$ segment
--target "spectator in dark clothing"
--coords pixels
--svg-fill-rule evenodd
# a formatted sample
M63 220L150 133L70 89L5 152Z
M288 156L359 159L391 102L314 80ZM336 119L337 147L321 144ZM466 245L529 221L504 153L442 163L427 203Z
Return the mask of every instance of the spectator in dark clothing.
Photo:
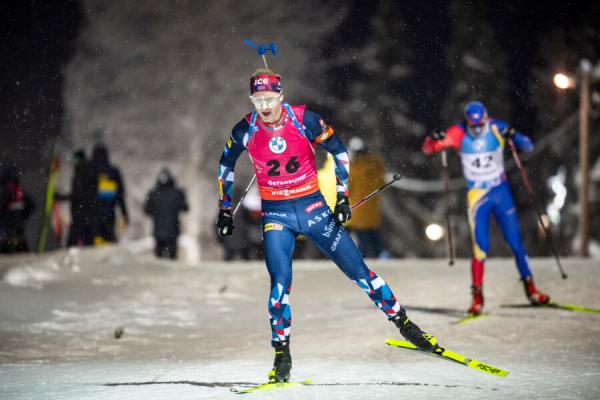
M9 253L28 252L28 247L25 235L25 222L32 214L35 208L35 203L31 198L23 189L20 183L17 168L10 166L5 168L0 175L0 253Z
M106 242L116 242L115 228L116 216L115 207L119 207L127 225L129 221L127 209L125 202L125 187L119 169L110 164L109 159L108 151L105 146L101 144L97 144L93 150L92 165L97 181L94 214L94 244L102 244Z
M175 185L175 181L168 169L163 168L158 176L156 186L147 194L144 206L145 213L153 218L154 229L153 234L156 243L155 248L155 253L157 257L177 259L177 239L180 233L180 228L179 213L188 210L185 193Z
M70 205L71 213L71 224L67 244L69 246L88 246L93 244L94 238L94 220L96 203L97 185L97 177L95 171L91 162L87 160L83 150L77 150L73 155L72 160L74 167L73 177L71 183Z

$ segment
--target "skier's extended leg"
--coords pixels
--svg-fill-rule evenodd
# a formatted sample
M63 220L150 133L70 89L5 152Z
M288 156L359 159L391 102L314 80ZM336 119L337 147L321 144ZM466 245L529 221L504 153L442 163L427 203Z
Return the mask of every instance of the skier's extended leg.
M532 273L530 269L527 254L522 242L517 211L509 188L507 184L501 191L502 199L494 210L495 217L507 243L508 243L514 255L518 270L524 285L526 295L532 304L536 305L548 303L551 298L547 295L538 291L534 283Z
M467 196L469 223L471 234L473 249L473 254L471 260L471 265L472 283L471 287L472 293L472 302L467 312L473 315L480 315L483 309L484 302L483 289L483 280L485 260L489 249L489 222L490 214L493 208L493 204L488 197L489 190L483 189L470 189Z
M319 217L319 221L311 220L309 213L308 220L316 223L301 224L303 231L323 253L333 260L346 276L365 291L378 308L384 312L393 323L397 326L404 337L416 346L425 351L435 351L438 343L434 337L425 333L415 324L407 318L405 310L399 304L387 283L380 277L366 266L359 250L345 229L336 223L330 209L326 206L312 211Z
M268 376L270 382L280 382L289 380L292 363L289 347L291 320L291 314L289 302L289 295L291 290L292 276L292 268L291 264L295 241L295 233L288 228L278 223L263 223L265 256L267 267L271 280L271 287L268 306L272 333L272 344L275 349L275 357L273 367Z
M479 260L474 255L471 259L471 264L472 284L471 288L472 294L472 302L467 312L468 314L475 315L480 315L482 312L484 304L483 287L484 260Z

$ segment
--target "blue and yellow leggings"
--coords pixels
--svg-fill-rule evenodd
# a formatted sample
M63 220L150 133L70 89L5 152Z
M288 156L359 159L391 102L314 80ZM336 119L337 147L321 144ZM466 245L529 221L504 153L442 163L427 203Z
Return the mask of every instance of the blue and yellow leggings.
M473 241L473 255L472 266L480 268L480 272L473 270L473 284L481 286L483 278L483 265L489 250L489 223L492 212L502 232L514 255L521 278L525 278L531 276L527 255L523 245L520 233L519 222L513 198L508 183L504 182L498 186L488 189L470 189L467 194L469 222Z

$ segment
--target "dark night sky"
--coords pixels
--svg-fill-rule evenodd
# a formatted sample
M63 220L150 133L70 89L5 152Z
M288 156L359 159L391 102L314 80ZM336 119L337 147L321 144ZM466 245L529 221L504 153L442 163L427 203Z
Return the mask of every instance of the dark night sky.
M55 3L31 0L3 2L0 54L3 60L0 82L3 95L0 104L2 139L2 158L15 158L13 144L29 158L50 138L58 134L61 108L61 68L70 58L82 19L79 2L74 0ZM492 1L490 18L500 44L508 55L511 74L513 98L511 115L505 116L519 126L534 126L536 117L527 86L531 68L538 62L536 54L540 39L554 28L576 26L584 16L577 16L571 11L578 8L572 1L551 7L540 2ZM439 114L449 83L449 73L445 64L447 47L451 40L452 28L447 12L449 1L405 2L411 16L408 20L408 41L416 64L414 79L407 90L413 93L413 118L424 123L427 129L435 129L439 123ZM349 43L358 43L371 33L368 18L374 14L373 2L354 1L352 13L334 36L329 46L343 46ZM5 151L12 146L12 154Z
M550 6L541 2L505 1L491 1L489 19L492 23L497 40L507 55L513 96L511 106L511 115L505 117L518 126L530 127L535 125L535 110L530 98L528 84L531 68L540 60L536 59L540 40L552 30L557 27L569 28L579 22L572 11L574 2L565 2L560 6ZM437 129L432 124L439 120L439 114L444 98L439 91L444 91L449 83L448 69L446 65L447 48L452 38L452 28L447 11L448 1L411 2L410 9L415 18L408 19L411 46L417 53L416 58L419 62L413 89L422 95L416 102L419 106L415 108L414 118L419 121L424 121L429 129Z
M590 16L576 10L586 2L564 2L559 5L550 6L541 2L503 1L490 1L488 19L492 24L496 38L508 58L511 88L513 95L511 105L511 114L503 117L522 127L533 127L536 123L536 111L530 96L529 80L532 68L542 62L538 57L540 40L558 28L568 29L577 25ZM415 60L413 80L408 85L407 92L412 93L413 109L412 118L425 124L428 130L440 128L440 113L450 82L449 70L447 64L447 51L452 39L452 22L448 15L449 1L411 1L402 3L410 15L405 21L408 25L408 42L412 59ZM352 11L324 49L325 57L333 48L349 46L349 42L358 47L372 33L369 20L375 13L373 2L358 0L354 0ZM352 71L345 71L338 76L352 76ZM346 86L342 81L337 86L341 92Z
M24 159L35 159L39 158L49 138L55 137L59 132L60 115L61 111L62 67L72 52L81 18L77 1L64 1L56 4L43 1L3 1L2 10L3 19L1 26L0 56L3 61L0 76L0 89L3 95L0 101L0 122L2 151L0 153L1 158L20 163Z

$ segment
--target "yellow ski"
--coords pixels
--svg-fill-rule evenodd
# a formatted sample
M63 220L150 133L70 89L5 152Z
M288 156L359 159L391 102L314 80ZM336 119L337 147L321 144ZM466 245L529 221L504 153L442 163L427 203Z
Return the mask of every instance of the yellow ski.
M595 313L600 314L600 309L587 308L587 307L580 306L568 304L555 303L555 302L550 301L550 302L542 306L561 309L578 312L591 313Z
M600 309L596 309L577 305L558 303L551 301L546 304L537 305L527 304L519 304L515 305L511 304L503 304L499 307L504 308L553 308L577 312L589 313L600 314Z
M489 313L483 313L478 315L468 314L464 317L456 321L452 322L453 325L461 325L480 320L488 318L491 314Z
M277 389L288 388L300 385L309 385L312 383L312 379L299 382L283 382L267 383L252 387L244 389L234 388L230 388L230 391L234 392L238 394L242 394L256 392L267 391Z
M432 356L454 361L467 367L487 373L496 376L503 377L507 376L510 372L467 357L463 355L441 348L436 352L426 352L419 349L411 343L401 340L387 339L386 344L396 347L404 348L421 352Z

